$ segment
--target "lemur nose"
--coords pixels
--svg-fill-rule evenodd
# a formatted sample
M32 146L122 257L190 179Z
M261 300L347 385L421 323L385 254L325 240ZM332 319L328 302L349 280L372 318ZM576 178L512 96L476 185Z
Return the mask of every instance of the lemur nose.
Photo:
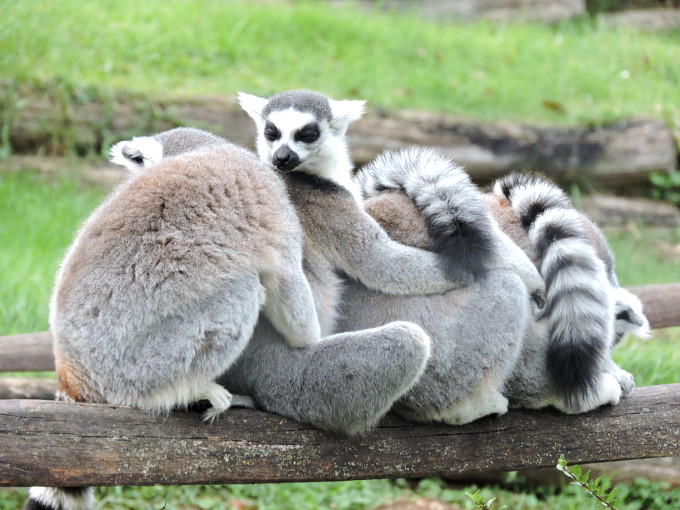
M274 153L272 161L275 166L280 170L291 170L297 166L300 162L299 158L296 153L291 150L287 145L283 145Z

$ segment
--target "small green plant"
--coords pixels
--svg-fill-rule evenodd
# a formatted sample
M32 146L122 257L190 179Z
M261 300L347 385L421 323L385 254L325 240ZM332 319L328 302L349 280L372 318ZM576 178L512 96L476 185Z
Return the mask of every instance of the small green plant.
M491 507L497 499L494 497L487 501L486 502L480 493L482 491L478 489L477 491L472 494L465 492L466 496L474 502L476 510L491 510Z
M680 207L680 171L676 170L668 173L654 173L650 176L650 180L653 185L652 194L653 199L663 200L676 206Z
M589 480L590 471L583 473L581 467L577 465L573 466L568 466L564 455L560 455L556 468L571 480L571 484L581 487L598 501L607 509L616 510L616 505L620 504L620 501L616 495L617 489L608 490L610 483L606 480L599 477Z

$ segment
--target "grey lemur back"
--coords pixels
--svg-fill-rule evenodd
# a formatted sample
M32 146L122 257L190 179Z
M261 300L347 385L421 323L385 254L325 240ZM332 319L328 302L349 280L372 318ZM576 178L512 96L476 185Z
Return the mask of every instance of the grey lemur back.
M452 424L463 424L489 414L501 414L507 411L508 401L503 392L505 380L510 377L520 352L531 309L530 294L534 294L533 310L540 313L543 283L535 267L522 251L501 232L482 202L482 196L462 168L432 150L414 147L397 152L387 152L359 171L356 178L366 202L364 207L394 238L406 243L440 253L452 264L464 265L476 275L474 282L465 289L455 290L436 296L386 296L366 288L358 282L348 282L340 329L371 327L399 317L420 324L431 337L431 356L423 375L417 382L396 404L395 410L407 418L419 421L441 421Z

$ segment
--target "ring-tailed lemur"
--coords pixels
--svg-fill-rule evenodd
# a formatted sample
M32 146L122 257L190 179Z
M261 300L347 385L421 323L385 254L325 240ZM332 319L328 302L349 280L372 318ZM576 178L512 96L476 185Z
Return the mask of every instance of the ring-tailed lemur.
M359 205L359 189L352 179L352 164L349 158L345 134L349 123L363 115L364 101L336 101L312 91L288 91L266 99L243 93L239 94L240 105L256 123L258 153L263 161L273 164L283 176L303 227L305 240L303 249L307 276L313 290L321 323L332 330L333 319L341 298L341 281L339 271L382 293L399 295L440 293L453 288L468 286L473 280L476 267L483 267L492 252L483 250L489 242L484 232L475 232L480 249L476 258L456 259L451 255L444 257L394 242Z
M573 413L590 407L589 400L594 398L604 366L610 363L609 352L628 332L645 338L649 333L649 326L639 299L628 291L620 287L614 271L614 258L601 231L590 219L574 208L566 194L556 185L542 177L526 174L511 174L495 182L486 200L490 208L520 243L529 246L529 252L546 281L549 346L547 352L547 363L553 386L564 401L564 409Z
M260 308L289 344L300 348L320 341L320 328L311 291L302 269L302 229L280 177L248 151L200 130L173 130L152 138L143 138L112 147L113 160L128 162L133 170L155 162L146 172L135 172L95 210L82 226L59 269L50 307L50 325L58 382L57 399L129 405L153 412L162 412L200 400L208 400L211 405L201 417L210 422L231 405L252 405L252 398L233 395L215 381L243 351L257 323ZM87 508L92 498L88 489L77 492L52 488L32 488L28 508ZM161 150L164 145L174 146L176 140L182 140L182 153Z

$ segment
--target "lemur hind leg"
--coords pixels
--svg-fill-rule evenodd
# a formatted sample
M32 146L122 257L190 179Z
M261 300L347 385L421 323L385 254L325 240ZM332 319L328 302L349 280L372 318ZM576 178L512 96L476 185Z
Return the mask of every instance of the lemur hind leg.
M370 429L415 382L424 370L430 351L429 337L419 326L405 322L395 322L371 329L332 335L307 348L299 349L286 344L269 322L261 319L249 344L241 357L219 382L239 393L252 395L260 408L334 432L347 435L357 434Z

